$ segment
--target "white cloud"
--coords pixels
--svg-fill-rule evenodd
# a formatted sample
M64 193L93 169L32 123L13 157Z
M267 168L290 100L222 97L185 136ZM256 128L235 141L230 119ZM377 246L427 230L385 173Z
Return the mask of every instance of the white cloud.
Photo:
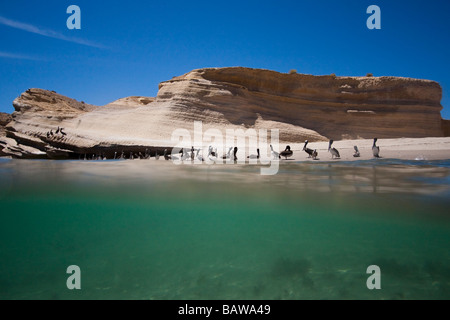
M97 43L82 39L78 38L69 37L57 32L52 30L39 27L29 24L13 20L0 16L0 24L7 26L24 31L40 35L47 37L61 40L79 44L92 47L98 48L105 49L105 46Z
M43 61L45 60L38 57L37 57L25 55L13 53L4 52L0 51L0 58L4 58L15 59L24 60L39 61Z

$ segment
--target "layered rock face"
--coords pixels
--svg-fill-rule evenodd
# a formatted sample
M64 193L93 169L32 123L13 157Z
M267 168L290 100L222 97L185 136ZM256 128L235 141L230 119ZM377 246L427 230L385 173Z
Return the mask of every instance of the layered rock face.
M443 118L442 123L442 127L443 133L445 137L450 137L450 120L444 120Z
M37 89L29 89L13 102L15 110L12 119L5 117L0 124L5 127L4 135L0 137L0 146L3 155L26 158L76 158L92 154L104 154L111 158L114 153L161 152L174 146L171 137L174 129L187 129L193 135L194 121L203 121L203 131L216 128L224 133L228 129L280 129L280 143L299 143L305 140L318 141L360 138L441 137L448 131L440 115L442 90L438 83L432 81L389 77L347 77L283 74L271 71L235 67L237 68L199 69L160 84L160 89L156 98L138 97L123 98L105 106L94 106L65 97L54 92ZM58 127L63 129L64 134L57 132Z
M371 138L376 136L384 138L442 136L441 123L441 107L442 90L439 84L432 81L390 77L350 77L318 76L295 74L283 74L266 70L238 68L197 70L162 84L158 96L158 100L175 100L183 103L183 93L194 92L202 103L201 108L223 113L231 123L253 125L258 113L266 120L278 121L313 130L328 138L340 139L347 138Z

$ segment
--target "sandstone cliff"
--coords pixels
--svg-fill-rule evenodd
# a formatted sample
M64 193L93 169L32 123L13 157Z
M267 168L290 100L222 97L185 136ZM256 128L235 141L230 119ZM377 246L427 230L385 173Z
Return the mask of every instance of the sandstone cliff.
M444 120L443 118L442 123L442 127L443 133L445 137L450 137L450 120Z
M193 131L193 121L203 121L203 130L214 128L222 130L225 135L225 129L280 129L280 143L299 143L305 140L318 141L358 138L439 137L448 131L440 116L442 91L438 83L426 80L388 77L347 77L282 74L273 71L235 67L237 68L199 69L160 84L160 89L156 98L138 97L123 98L104 106L94 106L65 97L54 92L38 89L29 89L13 102L14 110L13 119L7 120L5 135L0 138L0 144L3 154L29 158L75 158L89 154L105 153L109 158L116 152L132 153L149 151L162 153L164 149L172 147L171 136L174 129L183 128ZM58 127L64 128L64 134L55 134Z

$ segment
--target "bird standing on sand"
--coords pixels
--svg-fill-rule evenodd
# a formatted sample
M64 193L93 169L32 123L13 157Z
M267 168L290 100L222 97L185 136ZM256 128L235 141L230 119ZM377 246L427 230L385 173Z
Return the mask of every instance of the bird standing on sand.
M376 147L376 144L378 140L379 139L375 138L374 141L373 147L372 148L373 154L375 158L380 158L379 151L380 153L380 149L377 145Z
M64 128L61 128L60 131L60 133L64 136L68 135L63 131L64 129Z
M280 154L278 152L274 151L273 147L274 146L270 145L272 156L273 154L273 159L278 159L280 158Z
M254 155L254 154L247 157L247 159L259 159L260 157L260 149L257 149L257 155Z
M231 155L231 151L233 150L233 147L230 147L228 153L221 158L224 159L230 159Z
M316 149L314 150L313 151L311 155L313 159L313 160L317 160L318 153Z
M285 150L286 151L281 152L279 156L279 158L284 157L286 161L288 157L292 157L293 155L293 151L292 151L290 146L288 145Z
M306 140L305 143L303 150L304 151L310 156L307 158L311 158L314 151L314 150L307 148L307 146L309 142L310 141Z
M233 155L233 159L235 162L239 159L237 157L238 147L235 147L234 150Z
M210 156L212 157L217 158L217 150L215 149L211 146L209 146L209 150L208 157Z
M56 133L57 134L61 133L60 132L60 127L58 127Z
M167 161L171 159L170 155L167 154L168 150L166 148L164 151L163 157L164 155L165 160Z
M356 146L354 146L355 153L354 153L353 157L358 158L360 157L360 153L358 147Z
M328 151L331 153L332 157L332 159L336 158L340 158L340 155L338 150L334 148L332 148L332 146L334 142L333 140L330 140L329 145Z
M165 160L179 160L179 158L175 156L171 155L173 154L168 154L167 155L168 151L166 148L164 151L164 156Z
M209 146L208 156L209 160L215 162L217 159L217 151L211 146Z
M159 160L160 156L158 153L158 151L156 151L155 154L155 160Z
M199 161L203 162L205 161L202 155L199 155L199 153L201 149L197 149L196 157Z
M188 159L189 158L189 154L184 148L180 150L181 154L181 160L184 161Z

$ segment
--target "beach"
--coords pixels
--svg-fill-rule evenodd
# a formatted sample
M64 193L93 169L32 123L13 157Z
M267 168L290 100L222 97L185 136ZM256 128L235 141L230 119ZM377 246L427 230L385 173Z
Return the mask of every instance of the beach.
M411 138L389 139L379 139L376 145L380 147L380 154L381 158L408 160L443 160L450 159L450 137L443 138ZM341 156L340 160L349 161L368 160L373 158L372 150L373 140L365 139L359 140L349 140L335 141L333 147L339 150ZM318 158L321 160L331 160L331 155L328 151L328 142L317 142L308 144L308 148L317 149L319 154ZM295 143L291 145L294 152L293 158L297 160L303 160L314 161L311 159L305 158L302 152L304 144ZM354 146L357 146L361 154L360 158L353 157L354 151Z

